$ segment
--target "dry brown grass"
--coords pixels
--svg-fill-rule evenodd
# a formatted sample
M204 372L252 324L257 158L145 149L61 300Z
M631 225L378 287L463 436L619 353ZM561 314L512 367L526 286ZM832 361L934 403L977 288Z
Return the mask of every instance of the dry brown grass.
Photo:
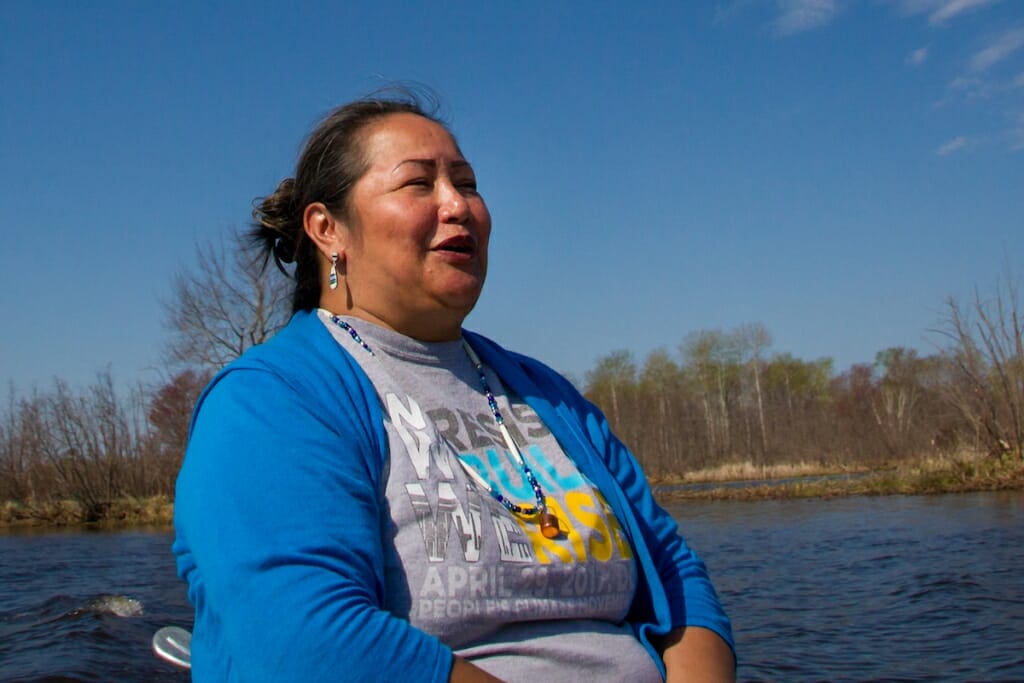
M0 504L0 526L66 526L86 524L86 513L83 507L76 502L64 500L41 502L32 501L22 502L8 501ZM126 498L115 501L108 507L97 524L104 526L124 527L133 526L146 526L169 527L173 521L173 501L166 495L140 498Z
M104 522L110 524L121 525L168 526L173 523L173 502L168 496L154 496L152 497L119 499L113 503L105 518Z
M0 526L20 526L53 525L60 526L81 523L84 516L82 508L79 504L73 501L58 501L42 503L34 501L5 501L0 508Z
M928 457L891 463L877 469L863 472L861 477L817 479L813 477L840 472L813 471L807 480L800 480L801 475L781 475L775 483L770 476L761 483L738 487L715 487L685 490L659 491L658 498L665 501L689 499L720 499L755 500L789 498L831 497L857 495L925 494L1015 489L1024 490L1024 463L1007 458L995 459L972 454L964 459L952 457Z
M794 463L767 465L756 465L748 460L743 462L729 463L685 473L681 475L659 478L653 481L662 484L704 483L784 479L851 472L856 470L839 466L831 466L801 461Z

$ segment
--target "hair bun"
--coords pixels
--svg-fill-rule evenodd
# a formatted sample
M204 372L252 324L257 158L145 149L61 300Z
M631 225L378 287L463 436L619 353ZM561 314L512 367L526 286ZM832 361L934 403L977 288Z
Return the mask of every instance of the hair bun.
M294 263L296 256L296 246L295 241L288 236L283 235L279 235L275 241L273 247L273 252L275 259L281 263Z

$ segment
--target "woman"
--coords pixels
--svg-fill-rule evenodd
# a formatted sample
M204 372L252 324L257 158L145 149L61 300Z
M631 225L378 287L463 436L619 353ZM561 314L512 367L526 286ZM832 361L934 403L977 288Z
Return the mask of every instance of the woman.
M310 135L295 174L255 209L259 237L278 261L295 262L295 313L288 326L266 344L251 349L216 377L200 398L177 491L175 552L196 613L191 655L195 680L494 680L581 679L627 681L730 680L735 672L730 628L702 564L678 537L673 520L656 505L634 457L610 432L604 417L563 378L542 365L461 328L484 286L491 219L472 170L449 131L410 99L366 99L338 108Z

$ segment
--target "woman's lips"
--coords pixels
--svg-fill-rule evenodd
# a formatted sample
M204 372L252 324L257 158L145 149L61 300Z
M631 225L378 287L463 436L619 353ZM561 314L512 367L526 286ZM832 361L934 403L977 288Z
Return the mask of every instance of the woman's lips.
M470 236L464 234L459 236L451 237L432 247L432 251L461 256L472 257L476 250L475 240Z

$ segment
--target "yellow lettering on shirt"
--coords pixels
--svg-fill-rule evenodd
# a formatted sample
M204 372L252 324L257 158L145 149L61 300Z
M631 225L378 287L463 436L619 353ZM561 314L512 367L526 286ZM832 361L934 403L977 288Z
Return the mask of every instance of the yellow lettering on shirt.
M595 489L595 494L600 502L604 514L621 555L622 559L629 559L633 557L631 549L628 543L624 540L622 530L613 512L605 499L601 493Z
M593 497L578 491L571 491L566 494L565 499L566 506L578 522L593 531L588 540L588 546L591 556L598 561L605 562L611 558L613 551L612 535L602 515L597 512L599 507Z

